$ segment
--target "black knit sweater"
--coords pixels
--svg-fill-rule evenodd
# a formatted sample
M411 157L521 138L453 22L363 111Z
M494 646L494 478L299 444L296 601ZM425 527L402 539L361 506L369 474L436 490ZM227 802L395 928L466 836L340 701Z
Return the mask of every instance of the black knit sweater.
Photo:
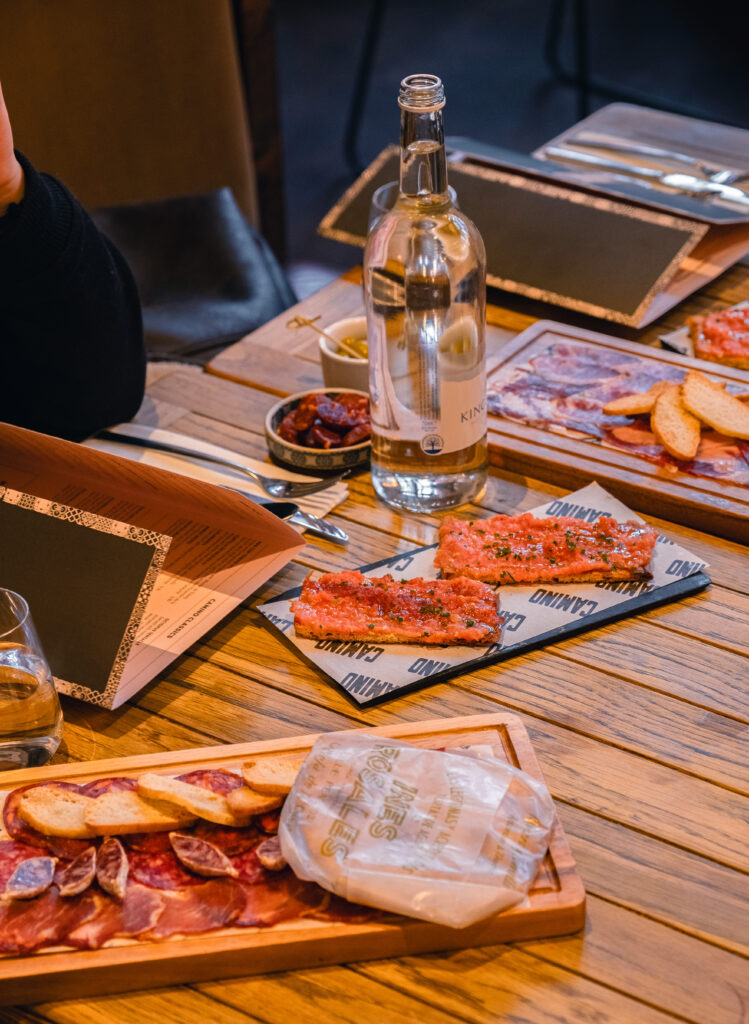
M25 196L0 218L0 350L3 386L0 392L0 420L76 441L105 426L130 419L140 406L145 386L145 357L140 306L135 282L125 261L66 188L53 177L38 173L21 154L17 154L25 174Z

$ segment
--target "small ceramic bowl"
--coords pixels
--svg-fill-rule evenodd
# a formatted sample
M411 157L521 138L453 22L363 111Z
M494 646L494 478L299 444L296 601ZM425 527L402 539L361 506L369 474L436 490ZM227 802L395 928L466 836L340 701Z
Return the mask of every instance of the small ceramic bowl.
M284 417L297 406L302 399L308 395L318 393L334 395L346 391L369 397L367 392L348 387L339 386L296 393L278 402L269 409L265 422L265 432L269 451L273 457L293 468L326 471L346 469L365 463L369 457L371 443L369 439L356 445L333 449L319 449L297 445L285 440L277 433L277 429Z
M369 359L356 359L339 353L325 337L319 336L320 355L323 378L326 388L334 388L369 392ZM327 334L336 340L350 337L367 338L367 323L364 316L340 320L324 328Z

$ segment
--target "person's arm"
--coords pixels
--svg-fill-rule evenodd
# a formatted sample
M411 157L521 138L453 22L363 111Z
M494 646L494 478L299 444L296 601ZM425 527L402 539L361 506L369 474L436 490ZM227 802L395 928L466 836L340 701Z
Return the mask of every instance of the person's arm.
M5 384L0 402L0 420L47 433L78 440L102 427L132 418L144 397L145 361L140 303L131 271L115 247L100 233L86 213L64 186L50 176L38 173L22 155L14 151L10 123L0 89L0 356Z

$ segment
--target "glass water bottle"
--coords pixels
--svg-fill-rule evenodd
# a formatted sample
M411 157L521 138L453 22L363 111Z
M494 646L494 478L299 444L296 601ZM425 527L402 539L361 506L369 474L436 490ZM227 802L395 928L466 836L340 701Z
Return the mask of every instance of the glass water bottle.
M417 511L439 510L471 501L484 487L487 470L485 349L485 251L477 227L452 204L448 191L442 117L445 100L442 82L432 74L405 77L400 87L401 127L400 191L394 207L375 223L369 235L364 258L364 282L368 329L372 423L372 479L377 494L391 506Z

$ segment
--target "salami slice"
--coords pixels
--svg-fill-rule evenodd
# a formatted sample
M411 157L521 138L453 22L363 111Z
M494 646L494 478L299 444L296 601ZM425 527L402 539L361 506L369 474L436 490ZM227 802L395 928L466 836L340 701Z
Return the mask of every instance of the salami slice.
M55 877L55 884L59 887L60 895L64 898L70 898L84 892L93 882L96 872L96 847L90 846L74 860L59 869Z
M92 798L97 798L101 795L108 792L131 791L137 789L137 779L126 777L112 777L92 781L80 787L80 792Z
M177 777L180 781L207 789L220 794L224 795L244 785L243 779L235 773L222 769L197 769Z
M152 889L165 890L179 890L201 884L203 880L199 877L185 870L171 849L166 852L156 853L132 851L129 855L130 876L134 881Z
M231 862L238 872L238 877L241 882L253 884L259 881L265 877L266 872L257 855L257 847L260 843L256 843L255 847L237 856L231 858Z
M27 859L39 856L39 848L11 840L0 840L0 891L4 890L9 879L13 874L20 863Z
M299 880L288 867L282 872L274 873L264 872L263 879L254 884L243 886L245 897L245 905L235 923L240 926L266 927L279 922L299 917L313 916L325 906L329 899L330 894L314 883Z
M96 878L102 889L120 901L124 898L129 870L129 865L127 855L118 837L110 836L104 840L98 851L96 858Z
M72 783L58 782L49 783L43 782L30 784L16 789L7 796L3 809L3 820L6 831L11 838L42 850L63 860L72 860L87 848L89 844L88 840L71 839L44 835L26 823L18 814L18 804L23 793L32 788L47 785L79 792L80 787Z
M230 857L244 853L256 846L259 840L258 830L252 824L241 828L237 828L217 824L200 819L191 830L192 834L209 842Z
M168 832L156 832L154 833L135 833L123 836L122 838L127 848L134 851L152 854L165 853L171 852L171 846Z
M257 819L261 828L268 834L276 834L278 830L281 811L280 809L259 816Z
M235 921L245 907L245 893L243 888L234 878L204 880L196 887L177 892L163 893L164 909L148 936L155 938L164 938L176 934L186 934L203 932L226 926Z
M176 832L169 835L170 840L174 853L185 868L199 875L207 877L216 877L225 876L238 877L238 871L224 853L212 844L196 836Z
M48 856L36 856L24 860L20 862L7 882L4 892L0 896L0 900L28 900L40 895L49 889L54 877L56 859Z
M258 859L261 865L268 870L273 871L279 871L287 866L287 862L282 852L280 841L277 835L266 838L257 846L256 851Z

